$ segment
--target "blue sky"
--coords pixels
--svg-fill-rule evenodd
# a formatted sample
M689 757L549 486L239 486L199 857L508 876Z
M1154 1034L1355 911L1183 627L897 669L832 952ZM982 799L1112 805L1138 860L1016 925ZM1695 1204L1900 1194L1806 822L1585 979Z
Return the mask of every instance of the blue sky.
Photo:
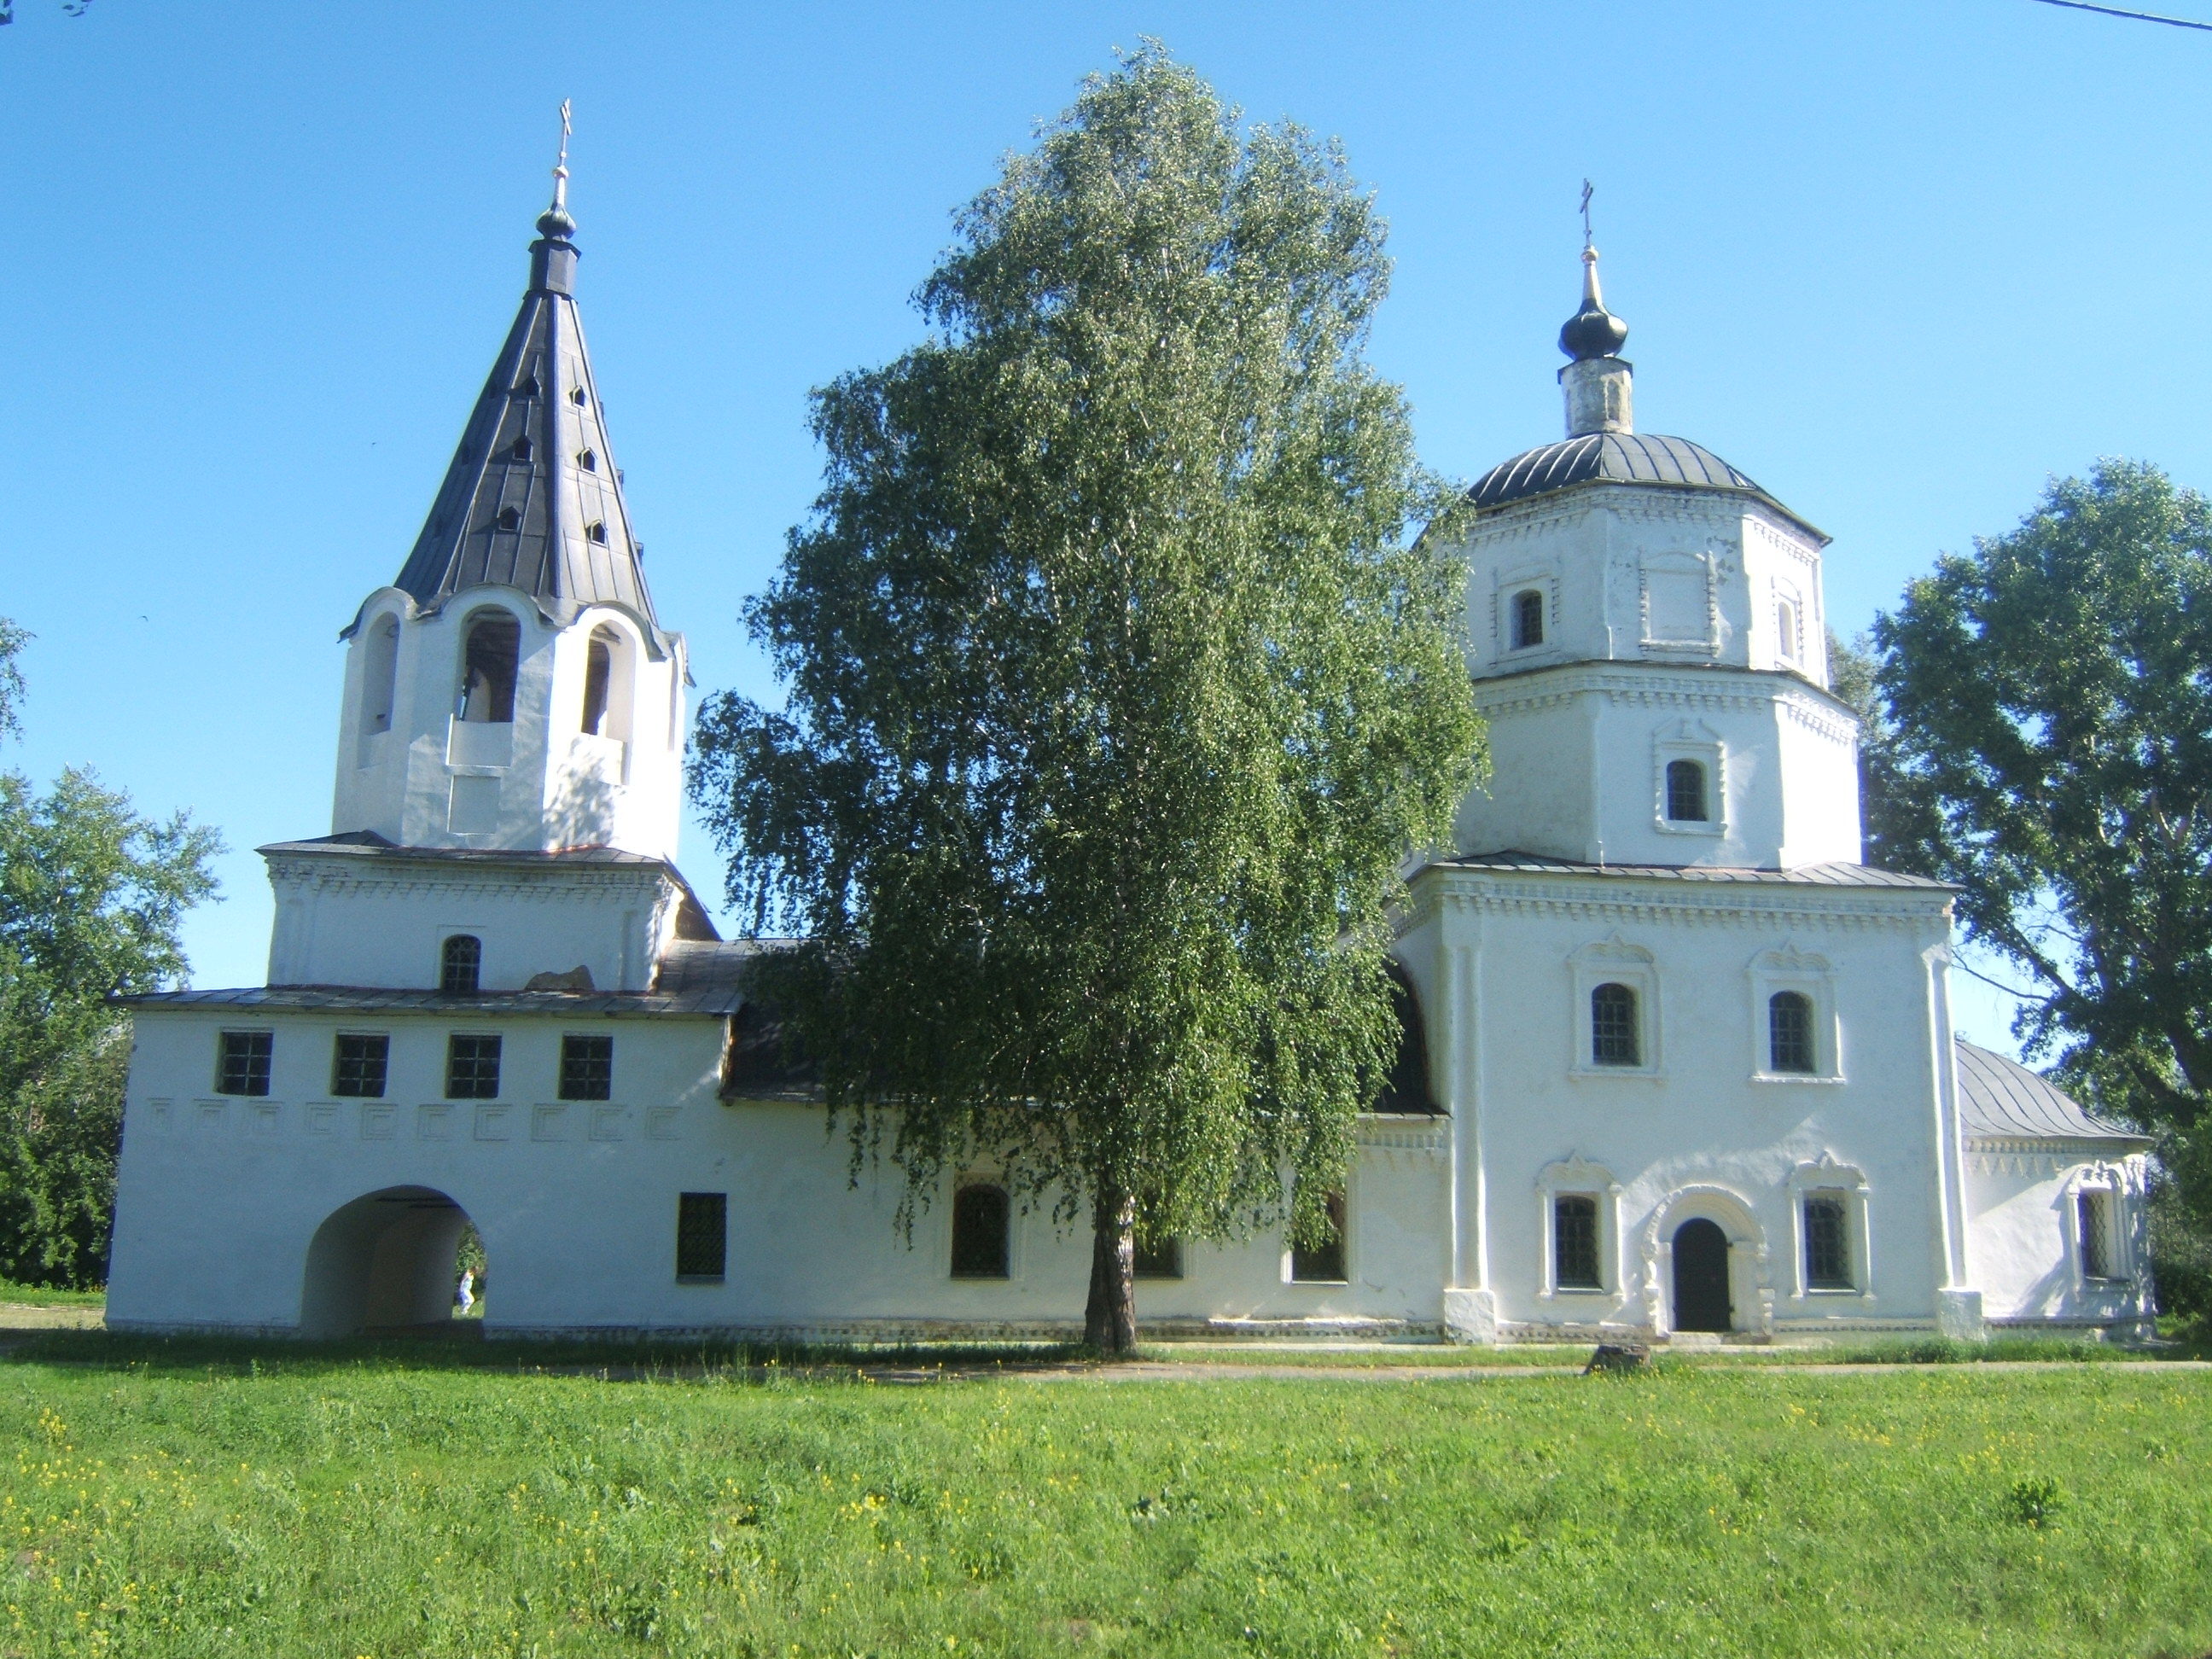
M100 0L73 19L53 0L20 0L0 51L0 611L33 629L27 739L9 758L40 777L87 762L154 812L185 805L226 835L225 900L188 924L197 983L259 982L270 904L255 844L326 831L341 659L335 633L399 566L520 291L562 98L573 98L580 301L662 619L689 634L700 688L771 689L735 617L813 494L819 465L804 428L807 388L915 338L909 295L948 237L949 215L1120 46L1158 35L1255 118L1289 117L1340 139L1391 222L1397 273L1372 354L1410 392L1427 460L1465 477L1558 431L1555 331L1575 299L1578 183L1593 176L1609 300L1632 324L1640 425L1707 443L1831 533L1828 603L1844 632L1863 629L1937 552L2010 527L2050 477L2124 453L2212 484L2212 342L2197 294L2209 258L2203 111L2212 37L2008 0L1765 3L748 5L397 1L373 7ZM719 884L719 861L695 828L684 858L702 889ZM2002 1042L1996 1001L1966 994L1963 1023Z

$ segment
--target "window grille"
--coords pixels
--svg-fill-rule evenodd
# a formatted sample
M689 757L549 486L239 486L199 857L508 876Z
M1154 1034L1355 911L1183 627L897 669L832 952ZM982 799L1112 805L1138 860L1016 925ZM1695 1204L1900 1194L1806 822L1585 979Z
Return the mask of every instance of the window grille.
M1010 1201L1005 1190L994 1185L977 1184L960 1188L954 1200L951 1273L957 1279L1006 1279L1010 1277Z
M726 1269L726 1217L727 1196L725 1193L680 1193L677 1232L676 1275L678 1279L696 1282L723 1280Z
M389 1037L383 1034L338 1034L334 1044L332 1092L339 1097L381 1098L386 1092Z
M1553 1200L1554 1281L1556 1288L1565 1290L1602 1290L1600 1261L1597 1200L1588 1195L1559 1195Z
M441 991L448 994L474 994L479 991L482 949L480 939L471 935L458 934L446 939L441 947Z
M220 1033L216 1093L264 1097L270 1094L274 1032L266 1030L226 1030Z
M1837 1193L1809 1194L1802 1203L1807 1287L1814 1290L1850 1290L1855 1287L1850 1265L1844 1198Z
M1540 591L1531 590L1518 593L1513 601L1512 621L1512 645L1515 649L1527 648L1544 643L1544 595Z
M1591 994L1592 1060L1595 1065L1632 1066L1641 1064L1636 993L1631 988L1617 983L1606 983L1595 988Z
M562 1099L605 1101L611 1097L612 1036L567 1035L562 1037L562 1064L559 1093Z
M1705 769L1695 760L1676 760L1668 763L1666 770L1667 817L1672 822L1710 822L1705 780Z
M2077 1192L2077 1212L2082 1276L2089 1279L2109 1279L2118 1277L2112 1232L2112 1194L2100 1190L2083 1190Z
M1814 1035L1813 1005L1809 998L1798 992L1784 991L1771 995L1769 1004L1770 1069L1776 1073L1811 1073L1816 1070Z
M447 1096L455 1099L491 1099L499 1096L501 1038L495 1035L454 1034L449 1036Z
M1291 1270L1293 1282L1345 1283L1348 1278L1346 1249L1346 1202L1344 1192L1332 1190L1325 1199L1326 1235L1309 1244L1293 1244Z
M1178 1280L1185 1277L1181 1241L1171 1237L1154 1237L1139 1230L1134 1238L1133 1278L1146 1279Z

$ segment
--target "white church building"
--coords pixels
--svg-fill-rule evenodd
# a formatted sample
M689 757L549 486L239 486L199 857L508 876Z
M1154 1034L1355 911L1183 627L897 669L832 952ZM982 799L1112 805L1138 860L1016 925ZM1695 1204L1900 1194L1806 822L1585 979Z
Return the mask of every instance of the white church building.
M1828 688L1820 532L1707 449L1634 430L1625 326L1603 307L1589 249L1583 306L1561 332L1567 434L1484 475L1466 543L1471 665L1490 730L1495 775L1461 811L1455 854L1418 870L1399 940L1407 1045L1391 1086L1361 1121L1333 1246L1293 1251L1281 1237L1160 1244L1140 1260L1139 1317L1146 1329L1430 1334L1465 1340L1735 1339L2027 1328L2132 1339L2153 1310L2142 1204L2148 1143L2088 1114L2031 1071L1952 1036L1950 889L1862 865L1855 717ZM1012 1204L986 1174L951 1177L907 1237L892 1227L895 1175L848 1185L847 1147L744 1000L746 941L721 941L676 864L688 679L684 641L655 615L573 295L577 258L563 174L531 250L531 283L411 552L347 625L331 835L263 848L276 902L266 986L137 998L106 1314L111 1328L330 1336L447 1321L463 1227L473 1222L488 1256L487 1334L714 1334L818 1339L1069 1334L1080 1329L1091 1241Z

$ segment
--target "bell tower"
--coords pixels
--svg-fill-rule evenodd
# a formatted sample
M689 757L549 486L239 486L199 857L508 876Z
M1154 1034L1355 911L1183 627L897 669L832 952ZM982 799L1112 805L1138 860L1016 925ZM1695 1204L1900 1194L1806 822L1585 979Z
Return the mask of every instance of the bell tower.
M538 218L526 294L465 425L420 534L395 580L370 594L342 635L348 647L331 828L408 848L550 852L591 847L672 860L678 838L688 672L683 636L662 629L653 611L574 298L575 224L567 208L566 110L552 204Z
M1471 667L1489 726L1494 775L1462 806L1456 836L1465 854L1512 851L1578 863L1777 870L1860 859L1856 716L1829 693L1821 562L1828 538L1714 453L1686 440L1636 431L1626 323L1606 307L1595 249L1585 238L1581 304L1559 332L1566 436L1494 466L1469 492L1474 515L1465 539Z

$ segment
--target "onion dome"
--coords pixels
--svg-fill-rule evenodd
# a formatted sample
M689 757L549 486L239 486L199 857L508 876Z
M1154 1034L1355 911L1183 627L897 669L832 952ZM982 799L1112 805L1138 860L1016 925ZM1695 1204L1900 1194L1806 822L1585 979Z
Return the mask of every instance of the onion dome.
M1594 246L1586 245L1581 256L1585 269L1582 307L1563 326L1559 337L1560 350L1578 362L1617 356L1629 334L1626 323L1607 311L1601 297L1597 270L1598 254Z

